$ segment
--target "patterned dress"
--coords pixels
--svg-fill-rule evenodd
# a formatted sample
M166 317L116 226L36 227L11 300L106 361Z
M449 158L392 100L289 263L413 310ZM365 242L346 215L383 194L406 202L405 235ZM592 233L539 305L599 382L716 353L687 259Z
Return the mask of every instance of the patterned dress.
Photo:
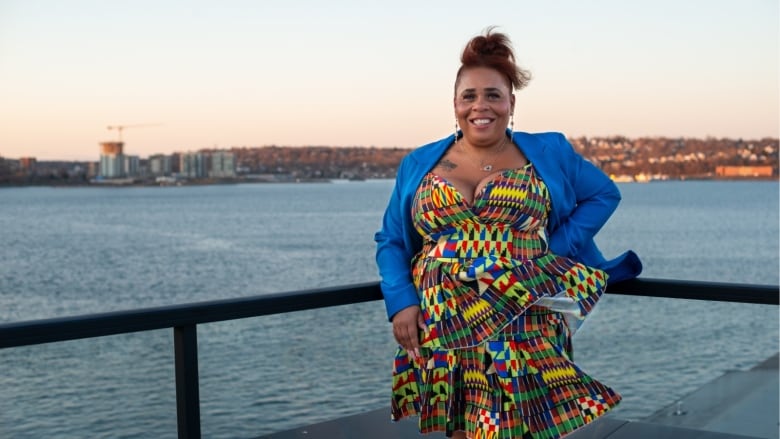
M549 252L545 228L550 205L547 188L530 163L522 168L507 170L492 176L470 205L447 180L432 173L426 175L420 185L411 209L416 230L425 238L423 248L413 259L413 278L421 299L421 307L427 328L422 337L421 357L414 362L400 346L394 362L392 416L395 421L409 415L419 415L420 432L444 431L448 436L461 429L472 439L558 438L595 419L617 404L621 396L587 375L572 362L571 333L596 303L606 286L606 273Z

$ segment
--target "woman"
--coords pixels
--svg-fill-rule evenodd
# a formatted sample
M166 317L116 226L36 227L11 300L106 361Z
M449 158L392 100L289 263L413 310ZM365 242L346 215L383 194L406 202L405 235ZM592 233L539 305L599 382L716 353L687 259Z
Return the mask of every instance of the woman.
M595 419L617 404L621 396L584 373L571 361L571 334L596 303L606 287L607 277L612 282L637 276L642 269L638 257L630 251L615 259L605 260L592 239L617 206L621 194L606 175L575 152L561 133L531 134L513 131L514 91L523 88L531 77L516 65L508 37L490 30L472 39L464 50L455 82L455 134L412 151L402 162L381 229L375 236L382 291L395 338L400 345L394 362L392 419L419 414L420 432L444 431L451 438L558 438Z

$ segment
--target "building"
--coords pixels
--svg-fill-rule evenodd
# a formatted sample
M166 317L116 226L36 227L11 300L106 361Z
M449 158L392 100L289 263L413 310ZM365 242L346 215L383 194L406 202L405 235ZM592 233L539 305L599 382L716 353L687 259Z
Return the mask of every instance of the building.
M774 175L773 166L716 166L716 176L727 178L755 178L760 177L769 178Z
M19 159L20 171L27 175L35 175L37 170L37 159L33 157L23 157Z
M100 163L100 169L99 176L106 178L121 178L125 176L125 170L123 148L123 142L115 142L104 142L100 143L101 148Z
M124 175L130 177L135 177L139 175L140 167L140 157L136 155L131 156L125 156L124 163Z
M100 162L92 162L92 161L87 163L87 177L92 178L93 178L99 175Z
M211 154L211 164L209 176L213 178L231 178L236 177L236 162L234 153L227 151L216 151Z
M207 177L207 165L206 167L207 156L201 152L195 153L190 152L180 154L180 175L186 178L203 178Z
M172 157L166 155L160 154L156 154L149 157L149 170L151 174L156 177L161 176L167 176L171 175L173 171L172 164Z

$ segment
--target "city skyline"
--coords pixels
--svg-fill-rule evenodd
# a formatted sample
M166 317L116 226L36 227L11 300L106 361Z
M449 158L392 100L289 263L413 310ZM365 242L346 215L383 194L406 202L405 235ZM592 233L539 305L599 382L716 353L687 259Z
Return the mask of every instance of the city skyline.
M206 148L277 145L377 146L411 148L447 135L453 130L452 87L460 53L467 40L493 24L512 38L519 63L533 74L530 85L517 93L515 129L527 131L560 131L569 136L629 136L762 138L778 136L778 4L772 0L732 1L575 2L493 2L489 8L476 9L466 2L368 4L350 1L327 2L292 1L285 4L232 1L218 3L171 1L102 2L82 0L69 2L0 0L0 157L34 156L40 160L97 160L100 142L118 140L117 125L127 126L122 133L126 154L145 156Z

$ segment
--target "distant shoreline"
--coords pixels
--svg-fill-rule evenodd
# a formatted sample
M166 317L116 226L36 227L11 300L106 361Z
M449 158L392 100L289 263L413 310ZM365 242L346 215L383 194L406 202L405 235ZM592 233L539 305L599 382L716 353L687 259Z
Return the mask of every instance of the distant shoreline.
M370 180L385 180L392 181L394 178L379 178L363 180L318 178L300 178L298 179L276 180L246 179L226 179L217 181L211 180L183 180L179 182L162 184L151 181L127 182L116 183L108 182L99 183L93 182L33 182L29 183L9 182L0 182L0 189L9 188L36 187L69 188L121 188L144 187L162 187L212 186L246 184L296 184L307 183L330 184L335 182L352 183L358 183ZM748 177L742 178L726 177L685 177L683 178L675 178L640 181L614 181L621 184L646 184L672 182L770 182L780 183L777 177Z
M264 182L312 182L336 179L361 180L365 179L394 178L402 161L413 149L400 148L307 146L303 147L234 147L226 149L202 149L197 151L167 155L159 154L145 158L129 155L103 155L100 162L59 162L39 161L32 157L16 159L0 158L0 184L87 185L102 178L132 181L134 185L164 185L205 184L220 184L260 180ZM743 139L629 138L614 136L594 138L579 137L569 139L575 151L599 168L617 182L669 180L777 180L780 141L775 138L748 140Z

